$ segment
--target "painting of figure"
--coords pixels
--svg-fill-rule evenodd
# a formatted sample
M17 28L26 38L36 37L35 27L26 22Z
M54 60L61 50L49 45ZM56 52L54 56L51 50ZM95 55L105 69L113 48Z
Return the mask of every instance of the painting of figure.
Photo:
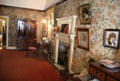
M83 5L79 7L78 8L78 13L79 19L81 24L90 24L91 23L90 12L90 4L86 4L84 5Z
M106 29L104 32L104 46L116 48L120 47L119 46L119 30L117 29Z
M79 28L77 29L78 43L78 47L81 48L88 50L89 50L89 29L87 28Z

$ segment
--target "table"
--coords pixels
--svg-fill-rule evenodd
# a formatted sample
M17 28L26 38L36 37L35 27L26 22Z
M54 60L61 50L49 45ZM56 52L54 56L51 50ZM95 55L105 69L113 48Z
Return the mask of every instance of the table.
M45 50L49 51L50 44L46 43L40 43L40 49L42 49L43 53L43 55L47 55L48 57L49 60L49 54L45 53Z
M113 69L109 69L97 62L92 62L94 63L90 63L89 66L89 74L93 77L94 77L100 80L101 81L120 81L120 67L119 67L115 69L119 71L115 72L113 72L114 70Z

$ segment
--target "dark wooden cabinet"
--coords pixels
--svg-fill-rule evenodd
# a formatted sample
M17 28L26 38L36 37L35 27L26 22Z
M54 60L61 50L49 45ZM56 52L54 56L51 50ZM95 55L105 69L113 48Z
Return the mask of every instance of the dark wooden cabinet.
M117 72L113 72L113 70L107 68L100 64L101 63L93 62L95 63L91 63L89 66L89 73L91 76L96 78L100 80L101 81L120 81L120 67L116 68L118 71Z
M30 45L34 45L36 42L36 30L37 28L36 21L34 21L30 19L25 19L23 20L19 19L17 25L17 49L19 49L23 50L27 49L28 43Z
M26 47L27 49L27 44L25 42L27 41L25 39L21 37L20 39L20 36L17 40L17 49L24 50L25 50Z

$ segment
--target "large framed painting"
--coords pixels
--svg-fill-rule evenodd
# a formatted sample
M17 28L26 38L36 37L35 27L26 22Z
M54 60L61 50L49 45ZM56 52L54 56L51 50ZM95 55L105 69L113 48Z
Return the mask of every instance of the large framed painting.
M109 47L118 49L119 47L120 34L120 30L118 29L105 29L104 32L104 45L105 47Z
M81 48L88 50L89 50L89 28L78 28L77 31L77 37L78 43L78 47Z
M91 17L90 8L90 4L87 4L83 5L79 7L78 8L78 13L79 19L81 24L90 24L91 22Z

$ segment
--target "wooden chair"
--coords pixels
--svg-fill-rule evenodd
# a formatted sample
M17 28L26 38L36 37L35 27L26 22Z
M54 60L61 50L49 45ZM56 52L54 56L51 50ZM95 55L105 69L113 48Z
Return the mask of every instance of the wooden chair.
M27 43L27 48L26 52L27 50L26 56L31 55L29 54L33 54L38 55L38 50L39 52L38 48L39 46L37 45L39 45L36 41L36 40L28 42Z

